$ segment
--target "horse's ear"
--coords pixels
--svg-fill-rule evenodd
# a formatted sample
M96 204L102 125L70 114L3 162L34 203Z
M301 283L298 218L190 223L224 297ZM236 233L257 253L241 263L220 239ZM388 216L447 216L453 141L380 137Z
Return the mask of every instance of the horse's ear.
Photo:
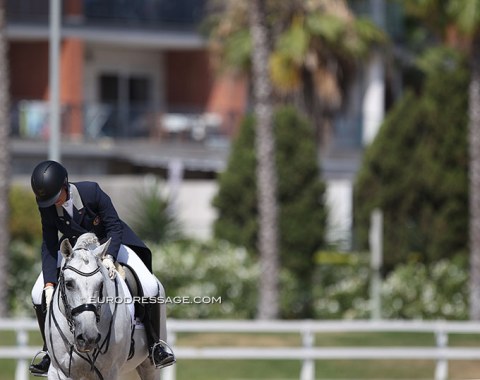
M60 251L66 260L67 259L71 257L73 253L73 249L68 239L64 239L61 244L60 247Z
M111 241L111 238L109 238L105 243L96 248L95 249L93 253L94 253L94 255L100 258L104 258L102 257L106 254Z

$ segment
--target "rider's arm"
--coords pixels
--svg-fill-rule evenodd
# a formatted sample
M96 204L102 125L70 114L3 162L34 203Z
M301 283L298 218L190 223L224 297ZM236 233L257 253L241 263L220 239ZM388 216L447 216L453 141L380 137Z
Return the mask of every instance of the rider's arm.
M43 239L42 246L42 269L45 286L49 283L56 284L57 282L57 269L58 247L58 230L50 216L47 209L40 209L42 225L42 235Z
M111 239L107 254L112 256L113 259L116 260L122 239L123 229L121 221L117 213L109 196L102 190L98 184L96 186L96 200L99 214L105 229L107 237Z

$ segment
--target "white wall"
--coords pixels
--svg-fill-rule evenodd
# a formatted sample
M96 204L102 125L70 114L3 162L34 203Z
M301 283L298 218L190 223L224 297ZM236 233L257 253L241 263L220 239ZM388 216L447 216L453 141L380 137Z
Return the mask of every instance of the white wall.
M211 203L217 191L217 183L212 180L184 180L179 186L175 206L177 210L178 219L187 235L197 238L204 239L210 238L212 234L212 225L216 217L216 213ZM340 247L346 249L350 248L352 203L352 185L350 180L329 180L326 184L326 197L327 207L329 211L327 229L327 240L331 243L340 243ZM151 176L138 176L128 175L89 177L70 175L71 182L86 180L97 181L102 188L112 199L114 205L121 218L128 223L137 198L136 194L144 189L148 188L155 178ZM22 176L14 179L14 183L30 188L30 177ZM168 184L164 180L160 186L167 195L169 191Z
M351 249L351 235L353 208L353 186L351 181L347 179L327 180L326 187L326 203L328 212L327 229L326 239L329 243L338 244L339 248L346 249Z
M178 193L175 205L177 216L184 232L189 236L202 239L208 239L212 233L212 224L215 219L215 212L211 205L211 201L216 192L217 187L215 181L201 180L184 180L179 186ZM148 189L154 178L150 176L141 177L137 176L109 176L107 177L100 177L96 179L88 178L99 182L102 189L109 194L121 218L128 223L132 210L135 206L136 198L136 194L144 189ZM161 182L160 186L166 196L169 192L168 182ZM72 182L77 179L71 178Z

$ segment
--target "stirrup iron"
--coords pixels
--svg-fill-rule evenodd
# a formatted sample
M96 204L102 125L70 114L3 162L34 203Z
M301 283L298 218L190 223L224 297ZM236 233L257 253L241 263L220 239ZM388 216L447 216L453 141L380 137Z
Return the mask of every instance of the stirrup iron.
M43 350L39 350L41 351L37 352L31 361L29 368L29 371L30 375L37 377L48 377L48 373L40 374L42 373L36 373L31 371L31 368L34 364L36 360L39 355L44 354L44 356L48 354L48 351Z
M175 354L174 356L173 350L168 343L163 340L160 339L159 341L155 342L151 348L151 358L152 362L156 368L157 369L159 369L167 367L174 364L176 361ZM172 360L167 363L162 365L159 363L155 363L154 356L155 348L159 346L162 347L165 353L171 356Z

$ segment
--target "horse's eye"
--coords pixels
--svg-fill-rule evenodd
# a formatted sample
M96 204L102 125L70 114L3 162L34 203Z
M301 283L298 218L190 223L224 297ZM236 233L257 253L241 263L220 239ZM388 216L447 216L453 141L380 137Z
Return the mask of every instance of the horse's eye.
M74 284L73 280L67 280L65 283L65 285L66 289L71 290L74 288Z

